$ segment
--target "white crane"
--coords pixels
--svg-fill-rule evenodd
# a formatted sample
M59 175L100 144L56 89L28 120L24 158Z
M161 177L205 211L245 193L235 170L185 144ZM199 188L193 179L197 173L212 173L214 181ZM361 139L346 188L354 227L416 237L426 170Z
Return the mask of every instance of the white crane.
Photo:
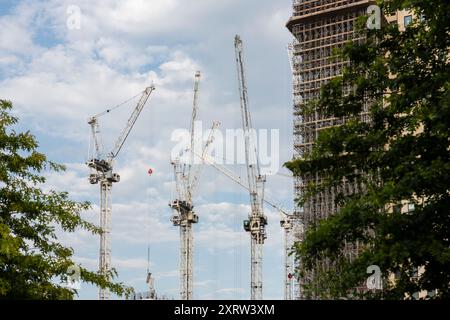
M194 165L194 153L196 149L196 139L195 124L198 114L198 100L200 77L200 71L195 74L194 96L193 109L191 123L191 142L190 146L185 152L189 152L188 163L182 163L179 158L173 160L172 163L174 169L177 199L168 205L175 211L171 219L174 226L180 227L180 298L183 300L191 300L193 297L193 252L194 248L193 235L193 224L198 223L199 219L198 215L194 211L193 200L193 196L199 181L203 164ZM219 122L214 122L211 132L205 145L202 150L203 155L207 153L214 140L214 132L219 126Z
M292 230L293 228L292 215L287 212L284 208L266 195L263 200L267 204L280 212L280 224L284 231L284 279L283 283L284 289L284 300L292 300L294 272L293 265L293 259L290 253L290 251L293 245ZM250 191L250 188L237 174L223 166L218 164L209 154L205 154L201 155L195 152L195 156L199 157L203 162L211 166L224 175L248 191Z
M113 171L114 161L118 155L137 120L155 87L152 85L144 90L140 99L137 105L111 151L104 158L103 151L103 146L100 139L99 118L126 103L126 102L111 109L90 118L88 123L91 127L91 131L94 144L94 148L90 154L89 160L87 164L91 170L89 180L91 184L96 184L100 183L100 194L101 198L100 209L100 226L102 231L100 237L99 268L100 274L110 277L111 268L111 258L110 231L112 210L111 193L113 183L117 183L121 180L119 175ZM99 300L107 300L110 296L109 289L99 288Z
M247 169L251 208L251 212L249 215L249 219L244 222L244 230L250 233L251 241L251 300L263 300L263 245L267 237L266 232L267 218L263 212L264 187L266 179L260 172L259 160L256 145L249 108L248 89L245 73L243 45L242 41L238 35L235 38L235 49L238 79L240 99L242 122L245 140L245 154Z

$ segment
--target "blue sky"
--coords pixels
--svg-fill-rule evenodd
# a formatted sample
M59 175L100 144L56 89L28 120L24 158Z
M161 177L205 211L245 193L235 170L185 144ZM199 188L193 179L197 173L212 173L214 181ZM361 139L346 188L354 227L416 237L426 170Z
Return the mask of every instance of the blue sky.
M173 130L188 127L191 112L193 79L196 70L201 70L200 117L206 128L215 120L221 121L223 130L241 127L234 50L234 34L240 34L245 46L251 108L254 127L280 130L280 166L292 157L291 75L286 49L291 37L284 25L291 13L291 0L208 1L204 0L114 0L92 1L85 0L11 1L1 0L0 8L0 98L12 100L21 119L21 127L32 131L40 142L40 149L51 159L67 165L67 173L48 175L47 188L69 191L74 199L91 201L94 208L83 216L90 221L98 222L99 187L88 184L88 170L84 164L88 156L89 128L86 121L89 117L133 96L154 81L157 89L144 110L117 161L116 169L123 179L113 190L113 228L112 239L113 263L120 275L120 280L140 291L146 290L147 246L151 246L151 271L155 274L157 292L178 299L178 231L169 221L171 214L168 204L174 196L173 177L169 154L174 144L170 139ZM241 226L249 211L249 197L247 193L211 168L205 168L195 200L200 223L195 226L195 279L194 296L198 299L249 299L249 238ZM264 254L264 298L281 299L283 295L283 241L278 212L265 208L269 219L268 238ZM61 235L61 241L75 249L76 260L93 270L97 269L98 239L83 232ZM134 105L130 104L120 111L102 119L102 130L106 145L110 146L118 135ZM267 193L288 208L292 208L292 182L285 177L274 176L268 178ZM66 23L68 18L67 7L77 5L81 11L81 30L68 30ZM79 298L96 299L96 288L83 284ZM236 165L228 168L245 177L245 167ZM146 173L150 166L155 172L150 178Z

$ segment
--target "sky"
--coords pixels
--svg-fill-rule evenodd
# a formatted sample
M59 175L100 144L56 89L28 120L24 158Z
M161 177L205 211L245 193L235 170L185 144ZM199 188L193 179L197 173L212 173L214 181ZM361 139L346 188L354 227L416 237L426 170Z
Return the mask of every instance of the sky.
M134 288L138 292L146 290L147 248L150 247L150 270L154 274L157 293L175 299L179 298L179 231L170 221L172 213L168 203L176 197L170 156L175 143L171 138L175 129L189 129L192 107L194 74L199 69L202 73L199 100L199 117L205 129L215 121L221 121L221 131L242 128L234 48L234 36L239 33L244 43L251 112L254 128L280 131L279 172L288 173L281 165L292 158L292 95L291 72L286 48L292 38L285 25L292 12L292 0L232 0L218 1L196 0L46 0L0 1L0 98L12 101L22 130L30 130L39 140L39 149L52 160L67 165L65 173L46 173L47 181L44 187L48 190L68 191L74 200L92 202L92 209L82 214L86 220L99 223L99 187L88 183L89 170L85 164L89 156L89 131L88 118L134 96L153 83L156 87L116 161L115 170L121 177L121 182L113 186L112 243L112 264L120 274L118 280ZM212 168L205 167L193 201L201 221L194 228L194 299L248 299L250 295L250 239L241 226L250 211L248 192ZM283 299L283 233L279 223L279 213L265 206L265 214L269 217L268 236L264 249L264 299ZM70 234L60 233L59 238L64 244L74 249L76 261L95 271L98 267L98 239L83 230ZM106 150L110 150L123 128L137 101L133 101L99 120ZM279 175L270 175L266 185L266 194L288 209L293 208L292 179ZM97 299L97 288L82 283L78 299ZM234 164L226 167L242 177L246 175L246 166ZM80 20L73 20L76 9L79 13ZM150 177L147 172L149 167L154 171Z

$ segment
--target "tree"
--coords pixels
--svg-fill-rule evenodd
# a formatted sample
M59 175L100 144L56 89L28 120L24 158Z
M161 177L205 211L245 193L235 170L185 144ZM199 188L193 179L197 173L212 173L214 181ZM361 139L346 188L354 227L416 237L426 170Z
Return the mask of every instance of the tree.
M62 172L65 168L48 160L45 155L37 151L38 143L30 132L17 132L12 128L19 120L11 115L12 103L0 99L0 299L72 299L77 292L64 285L69 275L68 269L76 264L72 260L73 250L60 244L56 236L56 229L59 228L65 232L74 232L79 229L87 230L94 234L100 234L102 230L80 218L80 213L90 208L90 204L86 202L77 202L70 200L67 192L44 191L40 188L46 179L40 174L46 170ZM97 274L79 266L81 280L110 290L119 295L129 294L131 290L123 285L109 281L118 274L114 271L107 275Z
M415 293L427 289L429 297L450 299L450 108L449 23L450 2L443 0L386 0L377 2L386 16L406 8L413 12L413 22L401 33L396 25L384 24L380 30L363 30L368 40L363 44L349 43L337 56L351 62L343 73L322 87L320 98L304 108L304 114L319 109L328 116L345 119L344 124L321 132L311 153L286 165L295 175L316 174L322 177L322 183L309 185L307 193L299 200L300 204L321 191L330 189L337 194L335 200L340 208L337 213L321 221L306 232L304 241L295 245L296 258L301 262L300 276L304 270L312 270L317 261L331 261L332 268L318 273L318 279L324 287L323 295L334 298L348 296L367 279L366 269L372 265L380 266L385 280L383 292L366 292L362 297L394 299L413 298ZM353 261L344 258L342 249L346 243L357 243L363 247ZM339 191L345 180L359 187L359 191L351 193ZM360 116L364 110L368 111L369 122Z

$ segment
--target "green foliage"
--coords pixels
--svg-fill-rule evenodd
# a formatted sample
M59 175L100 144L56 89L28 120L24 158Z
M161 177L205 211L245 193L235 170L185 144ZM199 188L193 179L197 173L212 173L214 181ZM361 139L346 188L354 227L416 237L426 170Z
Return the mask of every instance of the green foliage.
M94 234L98 234L102 231L94 225L83 220L80 213L90 208L90 204L86 202L76 202L69 199L68 193L52 191L46 192L39 187L46 181L40 173L47 170L58 172L64 171L64 167L47 160L45 155L37 151L38 144L34 136L27 132L17 132L11 128L18 122L17 118L11 115L12 103L0 99L0 299L72 299L77 292L63 285L68 278L67 269L75 264L72 260L73 250L58 243L55 231L57 227L64 232L74 232L79 229L87 230ZM119 295L130 294L130 289L110 281L116 274L114 270L107 276L99 275L80 266L82 281L106 288Z
M385 283L383 292L363 294L365 298L403 299L423 290L438 290L435 298L450 298L450 109L449 22L450 2L445 0L387 0L378 2L385 15L407 8L413 11L415 18L405 31L400 32L396 25L384 25L381 30L364 30L368 40L363 44L350 43L341 51L341 58L352 61L345 71L322 88L321 97L312 104L327 116L346 119L344 124L321 132L312 152L305 157L285 164L296 175L317 174L324 179L320 185L310 185L300 204L323 190L337 192L336 201L340 208L336 214L320 222L308 231L303 242L296 245L296 256L302 263L300 274L327 259L333 267L329 270L318 271L319 296L336 298L352 295L352 288L363 285L367 278L366 267L378 264L386 278L396 274L395 281ZM357 242L363 246L360 253L352 262L342 256L344 244ZM344 179L359 187L359 191L352 194L339 191ZM414 211L400 213L392 211L392 205L414 204ZM371 121L364 121L359 114L366 110ZM422 267L424 272L417 277L416 270ZM353 88L347 93L343 88Z

